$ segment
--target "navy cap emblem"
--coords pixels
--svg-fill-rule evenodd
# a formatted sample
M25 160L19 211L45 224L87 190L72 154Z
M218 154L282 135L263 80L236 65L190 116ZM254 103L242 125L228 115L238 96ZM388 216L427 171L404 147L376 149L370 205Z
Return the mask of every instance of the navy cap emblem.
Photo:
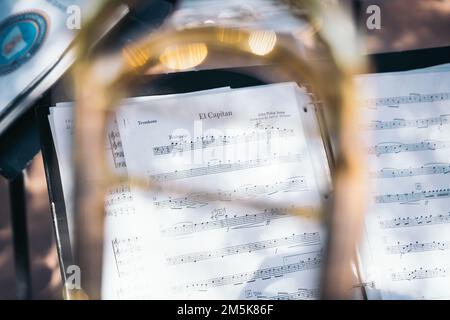
M47 31L47 22L45 18L42 14L35 12L27 12L13 15L0 22L0 76L14 71L27 61L38 51L46 37Z

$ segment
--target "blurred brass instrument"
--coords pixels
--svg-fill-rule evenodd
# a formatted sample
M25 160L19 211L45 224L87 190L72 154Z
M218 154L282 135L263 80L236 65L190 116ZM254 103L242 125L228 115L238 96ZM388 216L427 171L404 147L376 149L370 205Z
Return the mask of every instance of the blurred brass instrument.
M156 77L160 74L198 68L212 61L216 54L252 64L274 65L281 72L298 83L308 83L311 90L324 107L330 135L334 138L337 146L332 163L334 196L332 208L326 208L321 214L329 229L329 236L322 281L322 294L325 299L349 299L354 283L351 264L355 257L366 202L364 172L364 155L357 139L359 118L353 86L354 75L363 71L365 67L357 37L350 19L344 11L332 2L313 0L279 1L289 7L291 13L305 26L292 32L293 38L285 39L274 31L261 28L228 27L213 23L181 28L168 24L119 52L93 57L87 49L95 40L96 19L103 19L118 1L103 1L104 8L82 30L78 48L79 57L74 72L76 98L75 125L75 192L76 228L74 252L76 262L82 270L82 288L90 299L100 299L105 189L124 179L143 188L162 188L156 183L151 185L139 177L120 177L110 171L105 161L104 146L107 119L133 86L138 76L146 73ZM68 292L66 298L87 298L84 294ZM304 50L300 51L292 39L303 45ZM271 75L263 75L257 77L270 79Z

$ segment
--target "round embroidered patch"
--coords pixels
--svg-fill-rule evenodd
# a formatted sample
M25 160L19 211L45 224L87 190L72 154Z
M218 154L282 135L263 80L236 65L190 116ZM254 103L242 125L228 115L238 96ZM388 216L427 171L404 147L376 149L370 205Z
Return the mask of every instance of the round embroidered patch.
M27 12L13 15L0 22L0 76L14 71L31 58L38 51L46 37L47 31L47 22L44 16L36 12Z

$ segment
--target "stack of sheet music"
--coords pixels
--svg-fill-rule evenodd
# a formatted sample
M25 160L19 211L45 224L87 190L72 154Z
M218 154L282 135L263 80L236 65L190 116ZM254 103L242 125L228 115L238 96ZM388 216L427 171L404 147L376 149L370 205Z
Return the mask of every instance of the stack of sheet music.
M123 102L110 126L105 148L111 165L118 172L143 178L158 187L149 191L125 185L112 189L105 202L106 221L103 290L103 298L184 298L309 299L318 297L322 250L326 235L322 226L312 215L330 192L330 173L324 146L319 134L316 113L308 94L291 82L240 89L225 88L181 95L130 99ZM370 192L369 205L356 273L369 299L395 299L450 298L450 180L449 128L450 72L445 66L412 72L358 76L357 83L364 99L360 103L364 117L361 126L361 136L366 143L369 162ZM53 107L50 116L67 202L71 202L70 193L71 141L72 119L71 104ZM292 209L301 214L292 217Z
M156 185L151 191L131 187L127 184L112 187L105 201L106 226L104 251L103 298L183 298L302 299L318 297L320 268L325 237L323 228L315 213L331 190L327 159L319 132L315 109L305 91L291 82L240 89L227 88L177 95L134 98L124 101L116 113L116 119L110 123L104 149L115 172L142 178ZM71 189L72 183L72 103L52 107L49 117L58 157L70 226L73 222Z

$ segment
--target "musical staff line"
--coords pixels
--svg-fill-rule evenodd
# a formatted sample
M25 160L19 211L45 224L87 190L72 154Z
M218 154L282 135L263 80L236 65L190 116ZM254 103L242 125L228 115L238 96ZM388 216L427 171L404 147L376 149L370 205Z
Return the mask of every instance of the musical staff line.
M422 94L412 93L407 96L400 96L380 98L370 99L366 99L361 102L362 107L370 108L375 109L378 107L398 107L403 104L424 103L434 102L439 101L446 101L450 100L450 92L443 92L441 93Z
M150 180L161 182L166 181L176 180L200 176L207 175L218 174L228 172L250 169L259 167L268 166L275 164L296 162L303 159L305 155L298 154L293 155L277 156L270 158L233 162L235 163L228 162L224 163L222 162L204 167L183 170L165 173L150 175Z
M173 142L168 145L158 146L153 148L153 154L157 156L175 153L179 153L201 149L216 147L223 147L227 145L237 144L243 142L251 142L265 139L269 141L274 137L279 138L294 136L294 130L290 129L270 128L258 132L254 131L248 134L246 133L228 136L226 135L216 137L212 136L197 137L194 141L187 141Z
M387 246L385 251L389 254L399 254L401 255L409 253L414 253L432 251L442 251L450 249L450 241L438 242L440 241L427 242L423 242L415 241L417 242L406 244L400 244L400 242L396 245Z
M405 168L401 169L391 168L383 168L377 172L373 172L369 175L373 178L378 178L382 179L387 178L393 178L408 177L426 175L442 174L446 174L450 173L450 164L444 163L429 163L431 164L426 164L420 167L412 168Z
M307 186L304 177L294 177L285 181L277 182L273 184L265 185L260 185L242 186L233 190L219 191L216 193L201 193L173 199L171 198L161 201L155 201L154 206L161 208L170 208L174 209L202 207L213 201L230 201L252 197L260 195L272 195L281 192L288 192L303 191L307 190Z
M120 239L116 238L111 241L114 257L117 272L119 277L122 277L130 274L136 271L141 271L144 267L142 263L142 248L138 245L139 237L133 237L129 238Z
M320 297L320 289L316 288L317 289L298 289L298 291L289 293L287 292L279 292L277 295L268 297L266 296L258 296L257 299L260 300L298 300L319 299Z
M418 268L420 269L408 270L404 269L404 271L396 272L391 274L392 281L418 280L434 278L441 278L448 277L449 273L447 268L436 268L428 269Z
M105 209L106 213L106 215L110 217L125 216L134 215L136 212L134 205L130 204L131 205L123 206L117 206L109 207Z
M423 200L434 200L446 198L450 197L450 188L443 188L445 189L429 190L425 191L413 192L401 194L389 194L377 196L375 198L375 203L394 203L398 202L403 203L415 202Z
M390 228L413 227L431 225L442 224L446 224L450 223L450 211L447 215L435 215L437 216L429 215L412 217L398 218L391 219L380 221L380 227L384 229Z
M118 186L109 188L105 197L105 206L108 206L107 207L129 202L131 203L133 199L131 191L129 185L120 185Z
M125 156L124 153L121 139L120 134L118 129L114 130L111 130L107 135L109 143L109 148L111 152L114 165L115 168L125 168L126 166ZM117 128L117 123L115 119L115 125Z
M166 260L169 265L174 265L186 263L193 263L205 260L217 258L222 258L226 256L244 253L250 253L254 251L269 249L288 245L303 246L320 245L320 236L318 232L313 233L293 234L289 236L256 242L226 247L214 250L197 252L170 257Z
M254 282L257 280L267 280L273 278L281 277L286 274L318 268L320 266L322 259L322 251L316 251L306 254L311 256L310 257L303 259L296 263L287 264L278 266L260 269L253 271L238 273L226 276L212 278L205 280L189 283L183 285L178 289L197 290L204 290L209 288L230 285L237 285Z
M110 187L107 191L104 204L105 208L105 214L110 217L114 217L135 214L135 208L133 202L133 197L129 185L121 184L116 186Z
M373 121L369 124L364 127L364 129L369 130L386 130L406 128L427 128L431 126L439 126L446 125L450 123L450 115L446 114L438 117L433 117L413 120L397 119L397 118L390 121Z
M271 209L267 209L262 212L255 214L248 214L241 216L235 215L230 218L227 214L223 219L194 223L182 223L160 231L163 236L177 236L186 235L194 233L225 228L239 228L251 226L263 223L268 223L273 220L290 217L292 216L287 209L280 209L275 208ZM303 207L296 209L305 214L313 213L313 207Z
M442 141L426 140L421 142L406 144L408 143L386 142L380 143L373 147L369 147L367 150L367 154L373 154L379 156L384 154L397 153L407 152L428 151L432 150L445 149L450 147L450 141Z

